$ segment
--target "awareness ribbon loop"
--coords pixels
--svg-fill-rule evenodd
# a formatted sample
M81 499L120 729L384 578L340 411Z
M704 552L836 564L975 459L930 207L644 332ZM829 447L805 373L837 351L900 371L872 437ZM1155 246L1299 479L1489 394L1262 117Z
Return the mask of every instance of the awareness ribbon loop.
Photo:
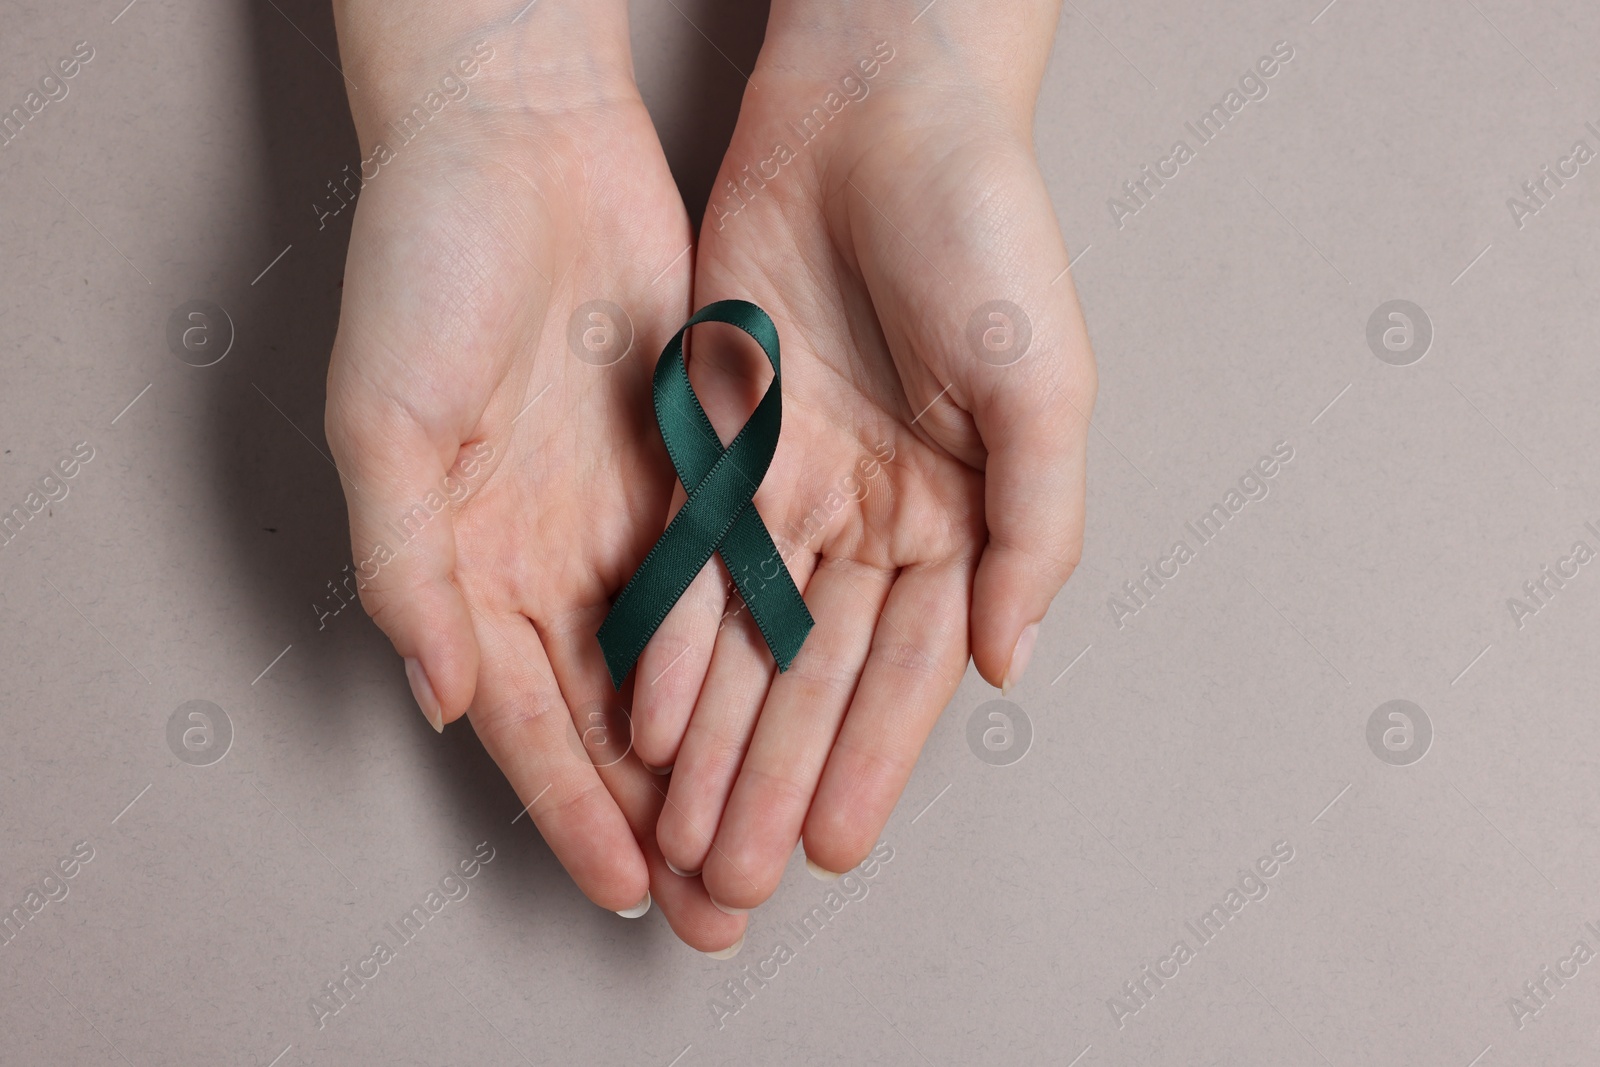
M770 317L758 305L742 300L722 300L706 306L689 319L665 347L653 375L653 401L660 432L688 498L619 595L597 633L614 686L618 689L659 625L714 552L721 556L780 670L787 670L815 624L752 500L776 451L781 423L781 378L778 334ZM733 441L725 449L690 384L684 358L684 340L691 327L704 322L724 323L740 329L759 344L773 368L773 379L754 411Z

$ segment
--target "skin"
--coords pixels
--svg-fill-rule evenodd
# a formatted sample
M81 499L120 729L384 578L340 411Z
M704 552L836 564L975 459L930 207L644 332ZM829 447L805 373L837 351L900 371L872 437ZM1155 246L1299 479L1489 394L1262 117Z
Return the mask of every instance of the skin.
M1084 445L1095 386L1093 365L1056 221L1031 151L1031 111L1056 15L1053 2L1015 2L1016 20L933 7L913 25L904 9L853 4L848 19L820 4L779 0L723 171L730 180L789 140L796 157L732 218L712 206L692 257L688 221L631 76L623 2L543 0L517 25L501 2L343 0L335 9L362 155L480 39L497 49L470 89L369 183L358 201L328 391L327 435L344 477L357 560L449 475L468 488L361 585L362 602L402 655L418 702L437 728L465 714L582 891L603 908L628 909L650 890L680 938L707 952L740 944L747 910L768 898L799 841L817 867L842 872L865 858L902 790L922 744L971 659L991 683L1014 685L1050 601L1081 549ZM682 499L650 410L649 376L661 347L694 307L725 297L752 299L774 316L784 349L784 436L756 501L818 623L793 668L780 676L715 560L673 609L621 695L613 697L593 632ZM735 434L768 381L762 357L728 327L704 326L691 337L690 376L724 442ZM626 307L635 335L630 356L598 368L568 350L568 325L579 306L597 298ZM1020 306L1032 329L1027 353L1007 367L980 358L967 330L978 305L999 298ZM883 40L895 54L810 145L783 130ZM608 698L632 707L632 749L620 759L627 729L597 730L589 712Z
M422 39L393 24L396 9L338 8L340 36L363 154L480 39L496 49L462 102L454 102L366 185L354 216L340 324L329 369L326 433L345 482L356 559L395 539L390 529L453 472L469 490L361 584L362 603L406 660L413 688L436 728L465 714L579 888L600 907L622 911L652 894L681 939L703 950L722 949L741 938L745 922L713 908L700 880L671 874L652 839L664 800L662 783L631 754L615 761L615 743L586 759L574 721L597 743L588 714L597 701L616 700L593 636L614 595L659 533L674 477L650 415L649 378L654 355L689 311L689 257L669 266L690 241L688 220L631 75L622 11L607 26L599 5L577 10L546 0L539 27L497 27L466 6L430 15ZM568 350L568 324L579 304L600 297L632 309L638 333L629 357L598 368ZM540 52L553 25L581 52L576 62ZM494 456L469 478L464 465L484 444Z
M700 872L715 902L729 910L754 908L774 892L797 842L823 872L845 872L866 858L905 786L921 747L972 658L991 684L1016 684L1018 642L1070 574L1082 549L1085 443L1095 388L1093 358L1070 279L1061 276L1069 260L1031 146L1032 109L1057 12L1054 3L1015 3L1017 22L936 6L913 27L902 5L853 5L847 19L827 4L777 2L697 249L694 306L735 295L760 303L776 320L784 350L784 437L755 500L818 624L789 672L778 674L748 613L729 603L726 570L714 559L660 629L636 671L635 746L649 764L674 767L657 839L675 869ZM736 432L764 387L757 352L723 327L698 327L690 375L724 441ZM1020 360L1003 367L981 358L967 331L972 313L989 299L1011 300L1029 319L1032 341ZM790 125L817 104L840 109L809 143ZM893 52L869 79L855 65L883 41ZM751 174L771 179L734 197L722 183ZM792 162L770 164L777 141L795 150Z

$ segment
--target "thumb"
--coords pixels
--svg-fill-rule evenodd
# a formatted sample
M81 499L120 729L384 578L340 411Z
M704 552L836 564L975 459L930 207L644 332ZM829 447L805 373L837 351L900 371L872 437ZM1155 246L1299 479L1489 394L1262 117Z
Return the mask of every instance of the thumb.
M975 666L988 682L1009 690L1026 667L1043 616L1080 559L1083 538L1086 448L1096 382L1091 346L1066 265L1071 266L1046 186L1026 139L1012 132L984 144L982 165L956 169L953 183L933 183L919 200L919 186L875 176L896 198L860 210L856 245L880 251L862 258L863 273L905 384L913 425L951 454L984 471L987 538L973 581L969 642ZM936 220L914 234L943 264L933 272L905 268L905 248L913 239L887 220L897 214L907 219Z
M985 471L985 515L989 536L975 575L971 621L973 660L983 678L1007 691L1017 683L1031 656L1042 618L1079 561L1083 544L1087 437L1096 387L1093 354L1070 281L1043 300L1034 316L1011 304L997 314L1021 317L1019 322L995 322L1001 335L1010 327L1013 343L1026 336L1026 347L996 360L978 360L969 379L972 418L987 455Z
M452 579L457 561L452 507L467 498L473 479L482 476L494 453L485 441L466 446L435 441L405 412L389 404L342 400L338 387L330 388L325 430L346 490L358 587L364 608L404 658L407 677L419 706L435 731L464 714L474 697L480 655L468 603Z

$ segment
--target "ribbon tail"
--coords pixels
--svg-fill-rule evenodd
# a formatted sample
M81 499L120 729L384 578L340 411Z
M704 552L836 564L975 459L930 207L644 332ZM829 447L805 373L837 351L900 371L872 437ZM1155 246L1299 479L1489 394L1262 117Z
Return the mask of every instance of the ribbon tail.
M738 518L719 547L719 552L781 672L788 670L814 625L814 621L781 556L755 507L751 504ZM770 576L766 571L770 568L776 569Z

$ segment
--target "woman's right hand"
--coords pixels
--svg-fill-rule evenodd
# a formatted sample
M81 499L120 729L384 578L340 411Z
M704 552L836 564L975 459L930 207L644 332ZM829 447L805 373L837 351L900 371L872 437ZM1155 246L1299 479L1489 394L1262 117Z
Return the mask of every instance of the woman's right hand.
M595 635L613 597L659 534L675 481L650 409L653 358L689 312L690 224L631 74L625 0L541 0L518 19L480 17L485 4L348 0L337 7L339 32L367 179L354 215L340 321L329 372L326 433L344 481L363 604L400 653L419 705L437 730L465 713L549 844L586 896L604 908L626 912L653 895L680 937L701 950L721 950L741 939L746 920L713 907L699 879L672 874L653 840L666 785L633 756ZM420 106L424 123L402 144L399 121Z

